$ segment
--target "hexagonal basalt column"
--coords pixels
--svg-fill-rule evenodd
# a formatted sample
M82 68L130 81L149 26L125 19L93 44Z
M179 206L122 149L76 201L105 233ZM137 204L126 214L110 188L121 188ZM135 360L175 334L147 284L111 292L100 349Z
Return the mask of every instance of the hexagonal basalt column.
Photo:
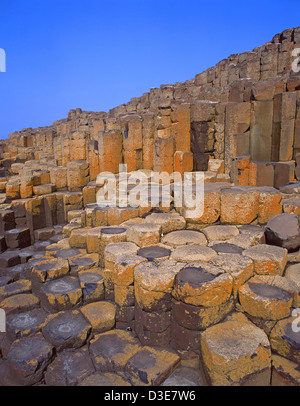
M211 248L203 246L198 245L194 244L196 245L183 246L177 247L172 253L170 258L175 261L186 262L196 262L200 261L207 262L217 255L216 251L215 251Z
M256 219L258 215L259 199L259 192L249 187L243 187L241 186L228 189L223 189L221 195L221 222L227 224L249 224Z
M138 250L137 255L146 259L149 261L163 261L170 258L171 250L166 247L162 245L155 245L153 246L145 247Z
M106 246L111 243L125 242L126 240L126 233L127 229L124 227L109 226L111 227L105 227L101 229L100 234L99 258L99 264L100 268L105 266L104 253Z
M149 223L156 224L161 226L161 232L164 234L168 233L175 230L180 230L184 228L185 228L186 222L184 218L177 213L152 213L145 218L145 223Z
M40 294L43 307L53 312L57 311L66 310L71 308L77 305L81 302L82 296L82 291L77 277L67 276L61 278L47 282L42 286Z
M54 314L49 315L42 330L44 337L55 347L57 351L67 348L79 348L85 343L88 336L91 330L91 326L86 320L83 316L80 311L76 310L72 311L65 311Z
M242 254L252 259L254 263L254 273L262 275L282 275L284 271L287 261L287 250L283 248L269 245L265 244L259 244L261 245L254 246L247 249Z
M10 371L13 375L19 381L20 385L32 385L38 382L42 379L43 373L53 356L53 347L44 338L41 333L40 333L17 340L12 344L7 357Z
M272 330L270 336L271 347L274 352L298 364L299 366L300 360L300 354L299 347L300 349L299 319L299 313L298 315L289 317L285 319L278 321L274 328Z
M142 263L134 269L135 291L136 300L140 308L148 312L157 311L169 311L171 308L171 294L173 287L176 274L183 268L184 264L175 262L170 260L159 262L150 262Z
M132 332L116 329L114 330L96 335L90 342L90 352L96 369L105 372L116 372L118 373L124 371L127 362L135 353L141 349L141 346L138 340Z
M298 250L300 246L300 222L299 217L294 214L285 213L279 214L271 218L267 223L265 232L266 236L266 240L268 244L279 246L285 248L290 252Z
M234 321L232 320L210 327L201 334L201 349L205 368L209 376L212 385L217 386L237 386L251 384L270 385L271 361L271 355L270 344L266 334L261 330L248 321Z
M28 274L31 280L38 283L41 283L59 278L59 277L66 276L69 272L69 264L68 260L64 259L55 258L53 259L42 259L34 265L28 269Z
M114 268L115 263L118 256L124 254L136 254L139 248L137 245L131 242L121 242L119 243L112 243L106 246L104 252L105 268L108 269L113 270Z
M44 324L47 316L47 313L42 309L38 308L29 311L16 314L8 316L6 325L7 329L7 334L9 339L13 341L40 331Z
M285 278L269 276L263 276L257 275L252 278L245 284L239 288L239 300L244 311L253 316L266 320L278 320L289 316L291 311L291 307L293 303L293 299L292 292L286 289L291 288L287 282L288 282Z
M146 346L129 359L126 365L126 375L133 385L138 385L155 386L159 385L168 377L178 364L180 360L179 356L173 352L162 349L156 349Z
M237 227L232 225L214 225L206 227L201 231L205 234L209 242L214 241L224 241L229 239L235 236L239 235L239 231Z
M69 262L70 264L71 269L70 271L70 275L76 275L81 271L87 270L98 266L99 261L99 257L98 254L93 253L95 254L84 254L71 258Z
M210 307L190 305L180 301L172 300L172 315L174 323L184 328L186 333L186 338L188 338L188 333L186 330L195 330L197 331L204 330L211 325L219 323L228 314L233 310L234 306L233 299L229 298L227 301L219 305ZM173 329L174 332L175 325ZM176 336L175 339L176 342Z
M143 223L141 224L137 224L132 226L128 228L127 233L127 240L132 242L136 244L140 247L148 247L159 243L161 234L161 226L157 224L147 223Z
M20 312L24 312L38 307L40 303L40 301L39 297L33 294L29 293L28 294L24 293L25 294L18 294L8 297L1 302L0 301L0 306L5 312L7 316L10 314L14 314Z
M185 266L176 276L172 295L175 299L191 305L198 306L210 307L219 305L228 301L232 293L233 279L232 277L221 269L211 264L198 262Z
M14 282L11 283L7 285L0 287L0 302L6 298L7 298L14 295L27 293L31 293L31 281L29 280L21 279L21 280Z
M84 306L80 309L82 313L92 327L92 331L95 333L101 333L112 329L115 325L116 309L116 305L112 303L104 301L100 301L98 302L90 303Z
M176 230L178 231L173 231L165 235L162 239L162 243L173 248L186 245L193 245L193 244L205 246L207 245L207 240L204 234L201 232L193 230Z
M238 292L239 287L245 283L249 279L253 276L254 270L254 265L252 260L248 257L237 254L233 254L221 253L210 260L210 263L222 269L231 275L233 279L233 294L234 298L237 298Z
M171 311L163 311L151 312L145 311L140 308L138 304L136 304L135 309L135 330L140 341L143 345L162 346L168 346L172 339L171 334Z
M88 270L82 271L78 273L78 276L83 295L83 301L86 303L102 300L104 299L105 291L104 284L103 271L97 268Z
M134 271L135 267L142 263L147 261L147 259L141 256L132 254L122 254L116 258L116 261L114 266L114 270L112 274L112 280L114 284L122 286L128 286L134 284Z
M136 302L135 307L135 315L136 321L135 326L135 330L140 340L143 345L168 345L171 340L171 319L170 315L171 305L171 293L176 275L185 264L179 263L169 260L159 262L150 262L142 263L135 268L134 273L134 285Z
M93 364L89 355L88 348L84 347L75 351L69 350L65 350L58 354L54 361L49 365L45 373L45 382L47 386L75 386L95 371Z
M221 243L217 243L210 246L212 249L218 253L231 254L242 254L244 250L243 248L237 245L228 243L226 242L219 242Z

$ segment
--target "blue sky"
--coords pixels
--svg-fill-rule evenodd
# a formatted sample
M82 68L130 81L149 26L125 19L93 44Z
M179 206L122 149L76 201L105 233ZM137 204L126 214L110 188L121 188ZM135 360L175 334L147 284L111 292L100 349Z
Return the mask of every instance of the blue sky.
M6 139L9 133L24 128L51 125L53 121L66 117L69 110L80 106L83 110L106 111L163 84L187 80L231 54L247 51L268 41L277 33L300 24L300 2L296 0L265 0L246 2L238 1L158 0L0 0L0 47L6 51L6 73L0 73L0 139Z

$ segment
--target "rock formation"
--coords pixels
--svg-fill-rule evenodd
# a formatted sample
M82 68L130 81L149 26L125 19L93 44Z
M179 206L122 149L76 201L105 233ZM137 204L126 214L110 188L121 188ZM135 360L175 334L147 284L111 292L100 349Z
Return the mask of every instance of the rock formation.
M79 109L70 111L67 118L55 121L52 126L15 132L0 144L0 307L6 318L6 332L0 332L0 385L63 385L67 386L180 385L300 385L300 308L300 197L300 74L293 69L294 49L300 48L300 27L279 33L269 42L248 52L232 55L187 82L164 85L107 112L86 112ZM177 185L174 179L168 192L163 190L164 178L156 179L157 173L167 175L175 173L194 175L203 172L203 211L190 210L185 200L180 207L175 204ZM125 182L134 172L143 176L145 189L138 205L126 204L131 188L125 189ZM97 200L107 192L114 192L118 188L115 204L105 207ZM105 172L115 174L115 182L108 187L99 174ZM155 187L156 204L149 200L149 187ZM190 195L195 195L196 180L191 183ZM125 163L128 172L120 170Z

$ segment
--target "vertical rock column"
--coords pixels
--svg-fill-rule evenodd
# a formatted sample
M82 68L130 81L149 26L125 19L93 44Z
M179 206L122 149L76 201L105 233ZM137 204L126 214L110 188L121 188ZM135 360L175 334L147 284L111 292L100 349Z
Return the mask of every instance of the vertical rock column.
M172 294L173 298L172 303L172 338L176 347L189 359L200 353L200 342L201 332L210 326L219 322L233 309L232 288L233 281L232 277L221 269L213 265L199 262L187 265L177 274Z
M135 330L140 340L143 345L158 346L168 346L171 342L171 295L175 277L183 266L183 264L168 260L162 261L151 261L139 264L134 270L134 286L136 303L135 306Z

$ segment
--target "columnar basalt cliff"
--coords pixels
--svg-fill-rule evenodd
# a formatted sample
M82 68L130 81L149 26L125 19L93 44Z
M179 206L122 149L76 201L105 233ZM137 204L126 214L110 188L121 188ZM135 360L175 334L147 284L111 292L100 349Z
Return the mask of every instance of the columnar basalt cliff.
M164 85L107 112L85 112L78 108L70 111L67 118L56 121L51 126L14 132L0 144L0 309L6 318L6 332L0 333L0 385L197 385L300 385L299 321L300 293L300 114L300 75L295 68L295 49L300 49L300 27L283 31L269 42L251 51L230 56L187 82ZM103 192L105 185L98 175L103 172L115 173L117 180L112 189L123 187L124 176L119 173L119 164L127 164L127 177L134 171L142 173L151 184L159 184L153 173L204 173L204 212L192 211L185 204L178 208L174 203L174 184L167 196L158 191L156 205L125 206L119 194L115 206L105 207L97 204L97 196ZM163 202L167 197L172 202L168 208Z

